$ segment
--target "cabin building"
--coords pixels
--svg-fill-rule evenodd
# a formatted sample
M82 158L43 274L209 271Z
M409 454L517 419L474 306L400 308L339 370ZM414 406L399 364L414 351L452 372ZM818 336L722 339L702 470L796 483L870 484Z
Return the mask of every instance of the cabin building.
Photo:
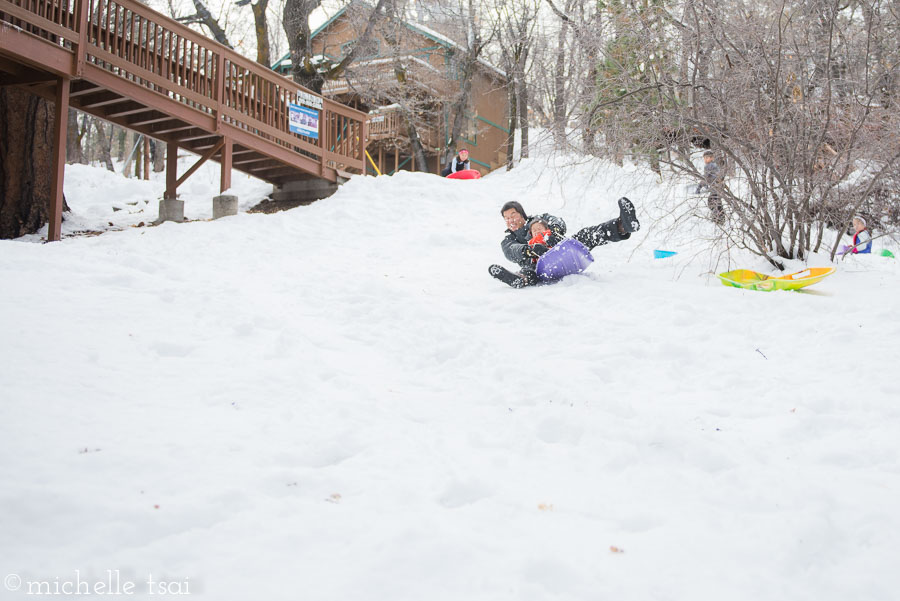
M326 82L322 90L324 96L367 113L368 173L391 174L399 170L416 170L439 174L459 149L467 148L472 168L484 174L506 164L509 140L507 81L506 73L484 60L478 60L471 78L471 91L461 133L454 148L446 148L451 128L451 106L461 90L460 62L466 48L435 28L441 26L439 20L431 19L426 26L405 19L399 26L384 18L376 25L365 50L360 52L339 79ZM353 2L340 10L312 33L313 49L316 59L327 65L337 64L353 47L365 29L372 7L362 2ZM426 165L417 165L412 150L410 120L423 147ZM280 59L272 68L289 76L292 67L289 54ZM402 81L397 78L398 66L402 66Z

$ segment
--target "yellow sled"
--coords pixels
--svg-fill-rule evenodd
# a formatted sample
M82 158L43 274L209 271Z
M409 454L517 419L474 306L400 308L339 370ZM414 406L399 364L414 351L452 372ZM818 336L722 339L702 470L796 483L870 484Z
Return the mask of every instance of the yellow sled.
M723 273L718 275L724 285L753 290L767 291L778 290L796 290L817 283L835 271L835 267L827 267L823 268L810 268L793 274L775 277L749 270L741 269Z

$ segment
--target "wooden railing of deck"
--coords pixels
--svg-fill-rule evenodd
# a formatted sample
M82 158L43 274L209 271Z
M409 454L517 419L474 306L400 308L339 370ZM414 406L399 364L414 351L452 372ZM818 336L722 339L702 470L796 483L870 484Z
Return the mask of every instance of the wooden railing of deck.
M307 173L335 181L339 172L364 173L365 114L307 91L297 84L133 0L0 0L0 59L10 56L31 66L73 80L82 79L184 122L187 126L224 137ZM319 106L319 138L289 132L289 104L296 103L299 95ZM17 58L14 43L2 43L12 30L42 39L46 48ZM159 138L179 143L178 134L170 131Z

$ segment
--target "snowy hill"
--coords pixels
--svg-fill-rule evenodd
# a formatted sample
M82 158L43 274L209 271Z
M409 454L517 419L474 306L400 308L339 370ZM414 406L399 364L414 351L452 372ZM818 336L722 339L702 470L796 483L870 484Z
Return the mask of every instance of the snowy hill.
M900 579L894 566L900 535L900 408L897 403L897 262L874 255L843 260L835 274L805 293L759 293L723 287L713 274L738 266L767 272L766 265L747 256L722 257L709 247L707 226L690 220L670 231L666 215L682 189L640 169L541 157L477 181L451 181L424 174L354 179L330 199L282 213L138 228L47 244L0 242L0 335L5 342L0 363L0 482L0 599L29 599L28 586L131 581L133 593L104 597L150 599L163 579L169 591L214 600L590 600L896 600ZM553 286L514 291L487 276L487 265L502 261L500 205L508 199L565 217L571 231L616 216L616 198L633 198L645 227L629 241L598 248L591 269ZM112 220L80 183L66 190L80 229ZM131 214L122 225L153 220L159 184L119 181L116 196L148 200L150 216ZM198 188L185 212L203 217L210 201ZM654 247L680 251L673 259L653 260Z

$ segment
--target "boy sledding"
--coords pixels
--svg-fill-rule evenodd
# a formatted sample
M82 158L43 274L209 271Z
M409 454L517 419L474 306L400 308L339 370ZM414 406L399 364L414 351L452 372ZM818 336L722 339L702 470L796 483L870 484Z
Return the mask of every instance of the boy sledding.
M528 217L520 203L513 201L503 205L501 212L507 226L506 235L500 244L506 258L520 266L519 273L513 272L499 265L490 265L489 274L514 288L519 288L554 281L568 274L582 272L593 259L589 251L598 246L627 239L640 228L633 203L623 196L618 202L620 213L619 217L598 225L586 227L580 230L570 239L565 239L566 223L560 218L546 213Z

